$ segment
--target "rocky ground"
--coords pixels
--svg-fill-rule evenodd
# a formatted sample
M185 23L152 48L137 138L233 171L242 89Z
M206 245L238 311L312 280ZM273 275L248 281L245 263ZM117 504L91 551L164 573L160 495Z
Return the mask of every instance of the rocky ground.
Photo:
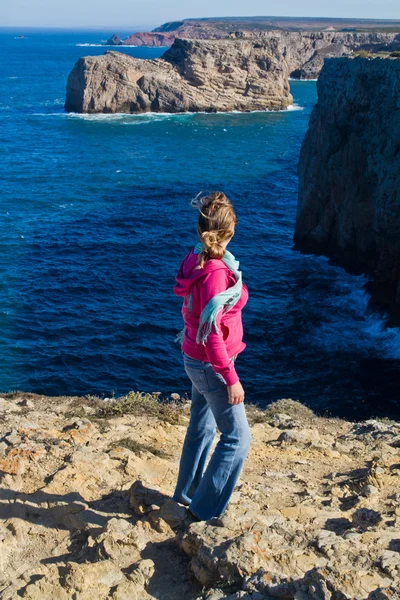
M191 523L187 518L185 509L171 500L190 403L176 397L168 404L158 403L156 395L132 394L118 400L111 399L60 397L51 398L28 394L5 394L0 400L0 600L32 599L111 600L196 600L244 599L259 600L277 598L299 600L400 599L400 423L383 419L354 423L334 418L318 417L298 402L283 399L263 411L247 406L252 432L252 447L241 478L225 516L208 522Z

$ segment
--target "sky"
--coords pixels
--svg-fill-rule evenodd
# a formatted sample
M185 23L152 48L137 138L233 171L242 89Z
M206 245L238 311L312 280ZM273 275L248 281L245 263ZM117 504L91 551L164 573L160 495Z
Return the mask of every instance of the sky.
M278 3L274 0L185 0L114 0L110 4L109 0L35 0L0 0L0 27L62 27L122 29L151 29L167 21L193 17L238 16L305 16L324 17L400 19L400 0L325 0L282 0Z

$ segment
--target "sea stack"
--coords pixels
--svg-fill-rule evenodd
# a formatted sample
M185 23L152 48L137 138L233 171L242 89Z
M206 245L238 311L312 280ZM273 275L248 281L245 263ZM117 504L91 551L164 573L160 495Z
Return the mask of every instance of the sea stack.
M279 44L267 40L262 43L249 40L179 40L158 60L141 60L118 52L108 51L102 56L90 56L79 59L68 78L65 110L82 113L108 113L123 112L128 113L161 112L177 113L184 112L201 112L275 110L286 109L293 101L288 83L289 69L288 64L280 51Z
M311 115L309 127L302 146L299 167L299 199L294 240L297 247L304 251L325 255L334 259L349 269L369 273L373 279L375 291L383 302L393 306L400 303L400 60L394 54L386 58L343 58L326 60L318 82L318 101Z
M117 34L113 34L106 42L105 45L108 46L117 46L122 45L123 42Z

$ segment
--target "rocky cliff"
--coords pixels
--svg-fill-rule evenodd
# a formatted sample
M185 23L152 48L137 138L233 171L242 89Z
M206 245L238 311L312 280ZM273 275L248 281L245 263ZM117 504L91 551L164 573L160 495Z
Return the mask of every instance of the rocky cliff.
M262 34L261 38L269 38L273 36L279 39L283 54L288 62L292 78L301 79L313 79L318 78L326 58L348 56L355 51L378 52L384 50L394 50L400 47L400 34L394 33L375 33L355 32L351 33L337 32L275 32Z
M122 42L118 36L114 36L108 40L107 45L164 46L171 45L175 39L246 39L265 45L278 43L289 65L291 77L301 79L317 79L325 58L346 56L360 50L378 52L382 50L391 50L400 49L400 33L360 32L312 31L259 31L252 29L237 30L231 33L205 24L195 26L189 22L180 24L174 29L167 29L163 32L140 32L133 34Z
M118 44L116 45L137 46L160 47L171 46L175 40L177 36L170 34L166 33L148 32L137 32L132 34ZM114 44L109 44L107 41L107 45L112 45Z
M108 399L63 397L49 398L16 392L0 398L0 595L2 600L149 600L160 597L164 600L400 600L400 424L383 419L351 423L340 419L318 417L298 402L282 399L262 411L246 406L252 434L251 451L228 508L222 518L191 524L184 507L171 501L191 403L174 395L173 401L161 404L154 395L132 393L118 400Z
M289 68L280 50L279 45L268 40L256 43L250 40L191 41L187 40L176 40L172 47L158 60L140 60L118 52L107 52L102 56L80 58L68 78L65 110L77 112L168 112L172 113L202 111L211 112L224 111L281 110L292 103L288 81Z
M351 269L360 270L371 274L387 302L400 302L400 60L393 58L342 58L327 60L318 81L318 101L311 115L309 128L302 147L299 166L299 199L295 232L295 243L300 249L330 256Z
M135 32L123 41L123 45L170 45L174 39L218 39L227 38L233 31L257 36L263 32L315 32L319 33L324 32L341 35L347 32L354 33L365 32L373 35L377 32L390 33L400 33L400 21L393 20L351 19L280 17L265 17L237 17L190 19L165 23L150 32Z

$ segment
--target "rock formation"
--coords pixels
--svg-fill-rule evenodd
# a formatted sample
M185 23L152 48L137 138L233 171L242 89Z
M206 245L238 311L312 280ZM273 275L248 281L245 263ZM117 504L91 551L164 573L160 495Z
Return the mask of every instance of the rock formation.
M138 32L131 35L123 41L123 45L132 46L139 46L160 47L171 46L176 38L173 34L152 32Z
M171 500L191 403L181 399L161 404L155 395L132 393L121 399L59 397L51 398L15 392L0 398L0 596L2 600L93 600L152 600L272 600L400 600L400 424L393 421L373 419L355 424L334 418L317 417L307 407L290 400L281 400L261 411L247 404L246 408L253 436L250 453L226 513L220 518L193 524L182 506Z
M335 259L348 268L370 273L387 302L400 301L400 60L393 58L342 58L327 60L318 81L318 102L311 115L309 128L302 146L299 167L299 199L295 232L295 244L302 250L325 255Z
M132 34L120 43L129 46L171 46L176 39L191 39L195 40L208 39L222 39L230 37L224 29L220 29L210 24L193 22L178 22L167 24L149 32L144 32L140 31Z
M280 51L279 45L268 40L262 43L248 40L192 41L186 40L176 40L172 47L158 60L140 60L118 52L107 52L102 56L80 58L68 78L65 110L77 112L124 112L137 113L150 111L175 113L204 111L208 112L227 111L278 110L287 108L292 102L288 81L288 66Z
M317 79L324 63L325 58L346 56L360 50L378 52L382 50L393 50L400 47L400 33L369 33L315 32L275 32L262 34L262 38L274 36L279 39L283 54L288 62L292 78L300 79Z
M124 44L124 43L119 36L120 35L114 34L106 41L105 45L108 46L119 46Z
M254 24L250 20L246 28L238 29L231 32L218 26L218 23L208 22L185 21L167 24L151 32L136 32L122 42L117 35L115 45L154 46L165 46L172 45L175 39L218 39L227 38L252 40L264 44L279 43L282 52L289 64L291 76L298 79L317 79L325 58L346 56L357 50L373 51L378 52L384 49L394 50L400 47L400 34L394 32L390 33L353 31L349 32L339 31L288 31L275 29L268 31L261 31L254 28ZM106 43L113 45L112 38ZM246 25L241 23L242 27Z

